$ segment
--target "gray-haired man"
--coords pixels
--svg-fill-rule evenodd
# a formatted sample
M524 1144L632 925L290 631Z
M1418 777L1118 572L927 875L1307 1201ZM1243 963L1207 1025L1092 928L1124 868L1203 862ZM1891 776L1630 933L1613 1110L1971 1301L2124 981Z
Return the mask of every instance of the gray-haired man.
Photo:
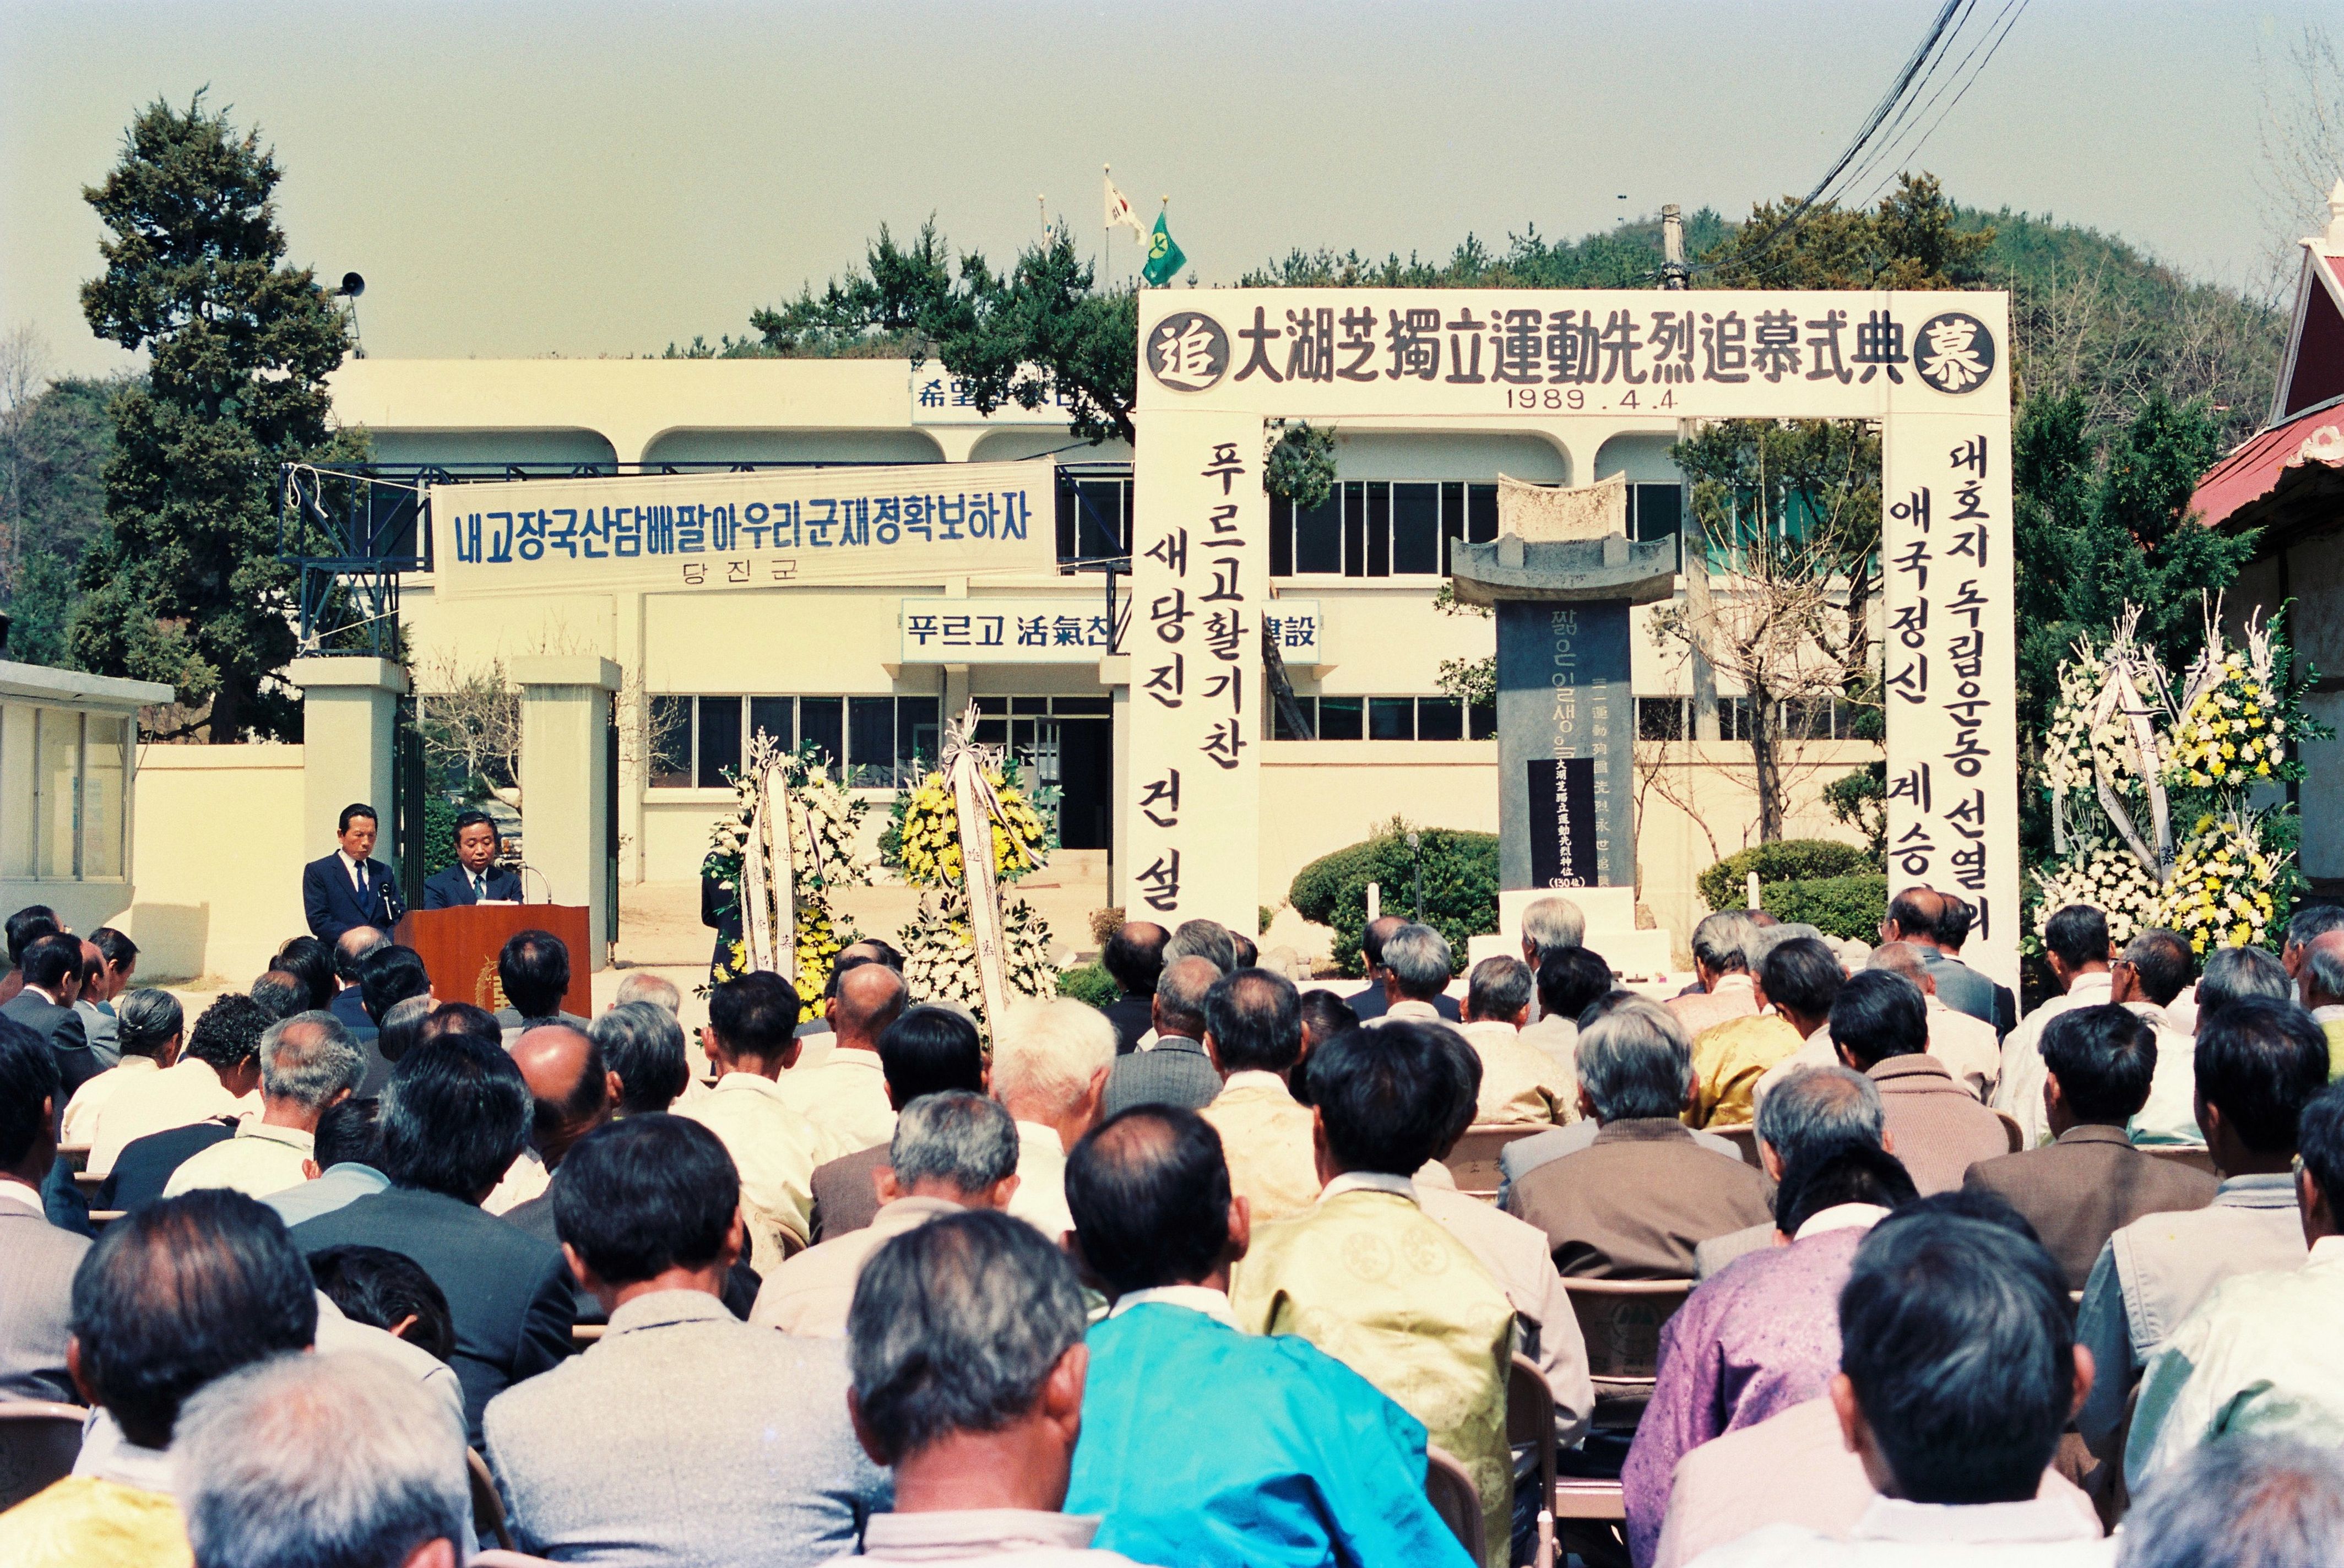
M326 1011L309 1011L276 1022L263 1034L259 1047L263 1115L240 1122L233 1137L206 1148L179 1165L163 1189L166 1199L201 1188L232 1188L259 1199L304 1182L316 1174L313 1157L316 1129L325 1112L354 1091L365 1075L366 1058L338 1019Z
M177 1425L172 1450L177 1490L197 1568L290 1568L322 1563L399 1564L404 1568L457 1568L465 1561L470 1508L463 1430L458 1412L380 1356L343 1354L279 1355L219 1379L189 1400Z
M1409 923L1387 936L1382 946L1381 976L1385 1002L1383 1017L1436 1023L1457 1020L1436 1007L1455 972L1450 944L1430 926Z
M1844 1066L1799 1067L1789 1074L1760 1105L1754 1128L1758 1152L1768 1178L1778 1182L1790 1164L1817 1162L1837 1149L1858 1145L1885 1149L1884 1107L1873 1080ZM1740 1256L1772 1246L1776 1227L1772 1219L1700 1242L1694 1249L1694 1280L1707 1280Z
M1558 1270L1567 1278L1682 1279L1692 1274L1693 1248L1701 1241L1768 1219L1766 1179L1737 1158L1699 1146L1680 1118L1694 1089L1690 1042L1673 1016L1660 1005L1639 998L1621 1003L1581 1030L1577 1056L1581 1108L1601 1128L1587 1148L1541 1166L1511 1182L1505 1209L1547 1232Z
M944 1216L967 1209L1005 1209L1019 1182L1015 1173L1020 1142L1015 1120L998 1102L967 1091L950 1090L916 1098L899 1115L889 1149L889 1164L874 1174L881 1204L870 1226L841 1234L794 1256L765 1277L749 1321L792 1335L844 1339L855 1285L867 1260L885 1241Z
M1050 1564L1052 1568L1120 1568L1130 1560L1089 1547L1097 1520L1062 1514L1079 1428L1087 1355L1084 1300L1073 1266L1063 1251L1031 1227L999 1213L970 1212L945 1217L888 1241L870 1259L856 1288L849 1335L853 1385L848 1402L856 1435L873 1462L893 1469L894 1508L867 1521L861 1555L834 1558L832 1568L889 1561Z

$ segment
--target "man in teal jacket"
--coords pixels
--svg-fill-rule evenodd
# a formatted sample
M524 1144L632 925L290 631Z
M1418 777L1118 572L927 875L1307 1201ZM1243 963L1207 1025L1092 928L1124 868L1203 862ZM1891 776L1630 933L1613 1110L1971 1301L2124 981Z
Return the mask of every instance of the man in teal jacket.
M1318 1568L1321 1564L1471 1568L1471 1560L1425 1499L1426 1429L1359 1375L1298 1336L1249 1336L1237 1327L1226 1296L1230 1268L1248 1247L1250 1222L1243 1199L1233 1199L1221 1142L1212 1127L1187 1109L1146 1105L1103 1122L1075 1148L1065 1174L1079 1260L1115 1306L1088 1333L1089 1368L1066 1512L1106 1516L1093 1544L1166 1568Z

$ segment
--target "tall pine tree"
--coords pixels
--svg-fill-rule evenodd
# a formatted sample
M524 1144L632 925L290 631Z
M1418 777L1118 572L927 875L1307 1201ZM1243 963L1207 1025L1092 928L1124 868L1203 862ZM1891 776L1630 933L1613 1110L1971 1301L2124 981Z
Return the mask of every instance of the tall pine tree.
M83 310L97 336L150 354L148 379L114 399L115 450L106 468L107 534L85 557L69 642L76 659L91 671L168 682L178 687L185 721L173 734L199 734L215 744L300 733L298 697L273 678L295 654L291 569L275 559L274 482L280 461L338 456L324 379L341 363L349 346L347 323L308 270L289 266L272 197L281 173L254 130L238 135L224 113L207 112L199 93L183 112L159 100L142 110L126 132L120 164L86 197L112 233L100 246L107 268L82 288Z

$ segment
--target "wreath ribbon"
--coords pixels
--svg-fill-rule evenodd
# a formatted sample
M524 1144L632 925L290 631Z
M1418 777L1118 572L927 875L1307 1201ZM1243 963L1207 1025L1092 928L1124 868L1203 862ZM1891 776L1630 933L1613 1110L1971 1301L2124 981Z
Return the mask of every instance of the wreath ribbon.
M972 703L960 719L948 725L939 757L954 797L970 916L970 928L988 1027L996 1039L1005 1017L1007 996L1003 926L992 840L993 823L1007 824L1000 800L986 776L995 754L975 740L979 713Z

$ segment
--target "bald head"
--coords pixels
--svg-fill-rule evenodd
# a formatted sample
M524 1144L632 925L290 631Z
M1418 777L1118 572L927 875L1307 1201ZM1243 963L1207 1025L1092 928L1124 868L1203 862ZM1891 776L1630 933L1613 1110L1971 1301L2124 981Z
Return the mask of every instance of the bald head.
M346 929L335 943L335 965L337 973L346 983L356 983L359 962L369 954L389 944L389 940L379 929L366 926L358 926Z
M1362 932L1361 949L1366 966L1372 977L1382 968L1384 942L1409 923L1406 919L1394 916L1385 916L1369 923Z
M1890 902L1882 935L1886 938L1941 948L1945 946L1945 934L1947 928L1948 901L1945 895L1928 887L1916 885L1901 890Z
M835 993L825 1007L838 1047L877 1051L878 1037L902 1015L908 1002L908 990L901 976L882 962L864 963L837 976Z
M1225 1285L1230 1267L1248 1249L1250 1216L1242 1199L1233 1199L1224 1152L1217 1131L1190 1110L1167 1106L1142 1106L1127 1110L1086 1136L1069 1157L1064 1187L1081 1256L1114 1296L1172 1284Z
M1926 995L1935 994L1935 983L1919 949L1914 945L1902 941L1884 942L1874 949L1865 963L1865 968L1896 974L1907 979Z
M1201 1041L1207 1030L1207 996L1223 976L1220 967L1208 958L1194 955L1168 961L1158 978L1154 1003L1154 1024L1159 1035L1173 1035Z
M570 1147L611 1117L621 1089L616 1074L607 1069L600 1048L589 1035L567 1024L545 1024L524 1030L510 1052L534 1100L531 1139L548 1170L556 1167Z

